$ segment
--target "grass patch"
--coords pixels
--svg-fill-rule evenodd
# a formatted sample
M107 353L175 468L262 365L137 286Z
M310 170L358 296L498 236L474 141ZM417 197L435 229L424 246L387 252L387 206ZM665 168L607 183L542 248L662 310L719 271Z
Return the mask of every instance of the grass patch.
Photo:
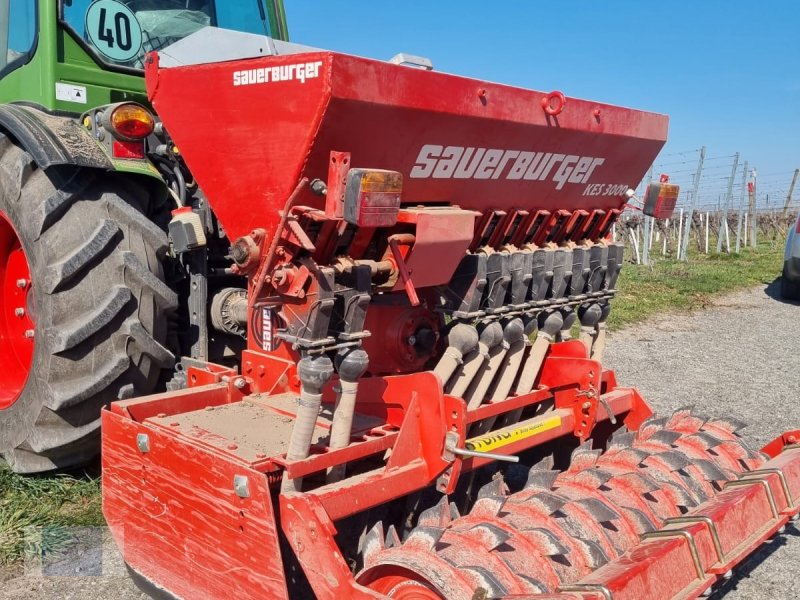
M655 314L679 310L690 310L706 307L713 296L738 289L769 283L780 275L783 263L783 246L775 243L763 243L756 249L746 248L739 254L714 254L690 253L688 262L660 258L653 264L647 266L626 264L622 270L617 286L618 292L613 302L608 326L613 330L644 320Z
M45 527L76 527L104 525L101 509L100 478L86 473L23 477L13 474L0 460L0 566L7 565L21 558L25 552L51 551L56 548L26 548L26 533L30 528ZM56 535L49 535L44 537L51 544L57 545L67 540Z

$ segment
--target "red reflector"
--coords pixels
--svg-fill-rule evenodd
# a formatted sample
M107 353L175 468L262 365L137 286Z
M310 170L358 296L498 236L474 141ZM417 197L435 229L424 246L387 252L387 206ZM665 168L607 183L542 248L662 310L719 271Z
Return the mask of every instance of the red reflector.
M144 143L143 141L131 141L113 140L112 153L114 158L137 159L141 159L145 158Z
M659 219L663 219L672 218L679 195L679 186L674 184L666 183L650 183L646 189L643 210L643 214Z

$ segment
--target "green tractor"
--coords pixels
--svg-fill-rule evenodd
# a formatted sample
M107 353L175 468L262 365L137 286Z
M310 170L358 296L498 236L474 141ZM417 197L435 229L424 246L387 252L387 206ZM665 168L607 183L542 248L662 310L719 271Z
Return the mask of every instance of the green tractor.
M287 27L281 0L0 0L0 295L0 453L15 472L34 473L77 466L91 460L99 451L100 409L110 402L163 389L180 374L180 357L223 360L227 349L236 343L235 326L211 331L207 308L216 289L226 290L227 270L214 267L213 260L226 254L228 245L168 135L147 104L142 68L148 52L168 47L210 26L287 40ZM166 232L174 210L181 208L201 218L210 238L207 247L177 255Z

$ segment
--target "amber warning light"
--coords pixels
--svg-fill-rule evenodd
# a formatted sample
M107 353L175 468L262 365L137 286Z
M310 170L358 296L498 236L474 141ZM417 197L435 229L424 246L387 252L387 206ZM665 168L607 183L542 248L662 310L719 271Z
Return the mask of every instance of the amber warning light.
M131 103L124 103L111 108L109 112L106 113L107 125L114 134L126 140L141 140L147 137L153 132L155 125L155 121L151 113L145 108L137 104Z
M401 201L402 186L403 182L402 174L394 171L380 170L370 170L354 168L348 172L345 192L344 211L344 217L347 222L360 227L391 227L396 223Z

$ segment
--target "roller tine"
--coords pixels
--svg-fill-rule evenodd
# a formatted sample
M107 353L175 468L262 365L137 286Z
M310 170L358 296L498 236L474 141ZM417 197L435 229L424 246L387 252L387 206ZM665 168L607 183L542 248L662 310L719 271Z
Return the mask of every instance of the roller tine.
M691 491L697 499L700 504L705 501L710 497L703 487L703 486L696 475L684 469L682 469L677 472L682 476L683 481Z
M738 433L734 433L718 428L710 430L714 436L720 438L720 443L714 447L714 454L725 453L735 457L758 457L757 453L753 452L751 447L747 443ZM704 432L710 432L704 426Z
M571 455L569 468L566 470L569 472L578 472L593 467L602 453L602 450L593 450L590 442L585 442L574 449Z
M532 466L530 470L542 470L549 471L554 469L554 460L552 455L548 454L537 463Z
M596 543L590 540L576 536L574 539L582 546L585 548L587 556L589 557L589 565L591 569L596 569L607 563L609 561L609 557L601 547Z
M761 468L766 460L765 458L758 457L760 458L742 458L738 459L739 464L743 467L743 470L748 472L754 470Z
M600 523L618 520L621 518L620 514L615 511L602 501L596 498L589 497L573 502L576 504L586 509L595 520Z
M478 584L478 588L483 588L488 594L483 598L502 598L509 593L496 577L485 567L471 565L458 567L464 571L473 573Z
M385 540L383 525L382 521L378 521L365 536L362 548L362 554L365 565L369 565L371 560L384 549L384 538Z
M567 502L567 500L557 495L550 492L541 492L528 499L528 501L538 505L544 509L547 513L551 515L562 508Z
M732 477L725 472L712 461L703 459L698 459L691 462L700 469L709 481L726 481Z
M445 529L440 527L424 526L426 527L418 527L412 530L405 541L404 545L409 547L414 546L422 549L426 551L432 550L445 532Z
M525 489L535 489L545 491L550 491L553 487L554 482L560 473L557 471L531 470L529 473L527 481L525 485Z
M703 431L698 431L698 432L688 437L700 440L704 443L706 449L712 449L718 446L724 442L720 439L707 432Z
M642 511L636 508L628 507L621 507L621 510L625 512L630 517L629 521L633 521L635 526L636 532L640 535L651 532L657 529L656 524L652 522L648 516Z
M669 418L669 425L672 426L678 423L682 420L689 417L693 416L694 409L694 405L689 405L676 409Z
M504 497L508 495L509 488L501 476L497 476L492 478L489 482L481 487L478 493L478 498L491 497L499 496L500 497Z
M634 472L626 473L616 476L615 479L624 480L632 480L631 483L637 490L644 494L649 494L660 490L663 488L650 478L642 476L640 473Z
M644 420L642 424L639 429L640 431L642 427L654 424L663 426L667 423L668 419L667 417L663 417L656 414L653 414Z
M587 478L598 488L602 487L608 483L614 476L614 474L599 467L598 468L588 469L581 474L581 477Z
M621 432L621 430L613 435L608 441L607 448L609 451L613 449L625 449L631 447L636 438L636 432L628 431Z
M525 574L516 573L516 575L520 580L524 581L529 588L529 592L537 594L544 594L547 592L547 588L544 584L530 576Z
M633 464L637 466L642 464L651 454L645 451L632 447L622 450L621 450L613 455L614 462L616 462L620 459Z
M665 464L672 471L677 471L686 467L691 461L688 456L678 451L665 451L652 455L652 458L654 458ZM647 464L649 459L645 459L644 464Z
M658 431L654 433L648 438L648 442L659 443L669 446L673 445L675 441L682 437L681 433L665 429L664 430Z
M687 432L692 430L699 431L708 420L706 416L698 413L693 410L688 411L676 411L668 420L667 428L681 432Z
M423 511L420 515L418 521L418 525L423 526L446 527L451 521L451 515L450 508L447 496L442 496L439 502L433 506Z
M450 502L449 505L450 516L451 520L455 520L461 516L457 506L454 502Z
M555 556L559 555L566 556L569 554L569 550L553 532L543 528L528 528L520 531L527 536L535 538L536 544L544 556Z
M496 496L488 496L477 499L470 513L471 516L489 518L497 516L500 512L505 504L507 498Z
M670 487L680 498L679 508L683 508L688 510L697 506L697 502L684 488L677 484L672 482L663 482L666 487Z
M740 430L746 427L748 424L733 417L723 417L721 418L715 418L710 420L709 423L730 433L735 434Z
M486 550L491 551L502 545L512 537L509 533L497 526L490 523L481 522L474 525L468 530L477 534L481 541L482 545Z
M757 450L752 447L750 442L742 438L737 441L753 459L757 459L762 462L767 462L770 458L769 456L759 450Z
M393 548L401 546L401 541L396 529L393 524L389 526L387 531L386 538L384 546L386 548Z
M638 431L638 438L643 441L646 440L655 433L664 429L667 424L667 417L651 417L644 421Z

